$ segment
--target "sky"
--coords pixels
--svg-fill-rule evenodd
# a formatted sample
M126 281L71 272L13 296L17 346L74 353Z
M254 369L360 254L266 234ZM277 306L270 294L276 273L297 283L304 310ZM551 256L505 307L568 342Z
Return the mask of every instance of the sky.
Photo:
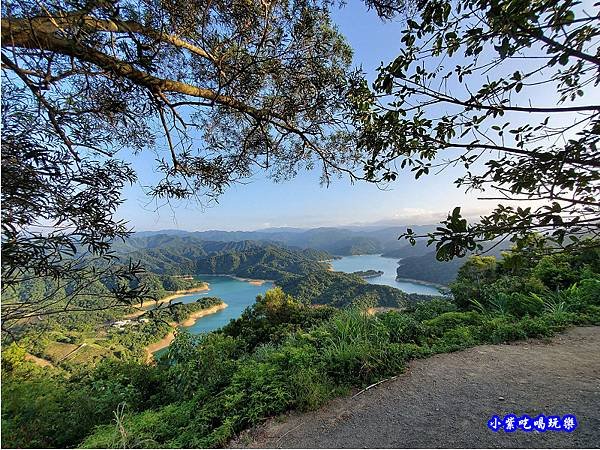
M153 155L138 156L134 165L140 179L139 183L123 192L126 200L117 213L138 231L147 230L176 229L195 231L212 229L227 230L252 230L273 227L297 227L304 228L368 224L392 225L436 223L456 206L462 206L463 215L477 216L493 208L495 204L488 201L478 201L475 194L465 194L464 188L458 189L452 182L464 173L460 168L446 171L438 175L425 177L415 180L411 172L400 172L398 179L384 190L367 182L350 183L348 179L335 180L327 187L319 185L320 171L302 172L293 180L276 184L259 172L244 184L231 187L219 199L219 203L207 206L188 201L163 205L153 202L145 195L142 187L158 178L152 171ZM401 26L400 22L382 22L372 10L368 12L362 2L350 2L347 6L333 12L333 19L354 50L354 66L361 66L371 81L374 77L376 68L383 62L387 64L397 56L400 46Z

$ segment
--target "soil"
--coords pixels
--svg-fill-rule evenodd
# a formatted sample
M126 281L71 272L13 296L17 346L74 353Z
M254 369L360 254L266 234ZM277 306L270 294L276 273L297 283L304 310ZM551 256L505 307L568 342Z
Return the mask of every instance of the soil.
M229 444L234 447L309 448L442 448L447 447L496 448L507 447L516 448L579 447L598 448L600 444L600 327L574 328L547 341L531 340L508 345L485 345L450 354L443 354L412 362L403 374L356 396L334 400L319 410L307 413L293 413L269 420L259 427L245 432ZM503 416L510 413L530 416L575 414L579 425L572 433L558 432L525 432L520 430L513 433L493 432L487 428L487 421L494 415Z
M171 322L168 324L173 327L180 327L178 326L188 327L193 326L198 319L205 316L213 314L228 307L227 303L223 302L217 305L194 312L185 320L179 323ZM159 341L149 344L146 348L147 362L151 363L154 359L153 354L158 351L169 346L175 339L175 332L170 332Z
M26 353L24 357L25 360L32 362L41 367L54 367L52 363L49 361L45 359L36 356L29 353Z

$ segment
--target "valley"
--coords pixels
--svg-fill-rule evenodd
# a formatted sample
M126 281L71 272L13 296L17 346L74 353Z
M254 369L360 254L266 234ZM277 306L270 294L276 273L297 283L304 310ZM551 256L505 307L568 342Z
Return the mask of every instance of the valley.
M346 393L399 374L413 360L469 348L479 344L498 344L531 337L549 337L569 326L600 324L600 255L596 249L577 256L539 256L518 265L512 257L474 256L463 259L448 290L432 281L398 279L404 263L414 270L421 256L387 257L376 254L337 255L304 246L288 246L270 241L204 241L194 236L161 234L129 239L117 246L119 265L136 257L146 269L125 282L107 278L81 293L77 305L98 304L97 310L49 316L19 324L3 351L3 404L7 441L16 446L136 447L153 441L151 446L200 447L224 447L235 434L272 416L291 411L313 410ZM40 283L23 283L3 304L57 294L51 279ZM113 425L114 412L126 406L123 420L131 438L123 445L121 432ZM111 293L116 286L140 294L129 303L116 303ZM55 424L56 413L42 417L41 402L59 409L61 420ZM551 289L558 290L565 300L552 300ZM421 272L427 273L427 258ZM35 422L23 420L33 415Z

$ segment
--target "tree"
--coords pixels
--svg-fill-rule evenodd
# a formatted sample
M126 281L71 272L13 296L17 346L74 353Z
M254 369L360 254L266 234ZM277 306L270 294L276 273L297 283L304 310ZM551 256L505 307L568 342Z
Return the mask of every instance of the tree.
M597 143L600 135L600 105L593 93L600 81L600 18L597 5L583 4L575 0L418 0L415 15L409 15L402 33L402 51L393 62L379 68L379 75L372 88L360 77L354 79L350 95L360 148L371 154L363 166L370 181L387 182L395 180L402 169L412 170L416 178L456 165L464 166L465 174L455 181L458 187L489 193L482 198L504 202L476 223L468 223L457 206L435 232L429 234L429 243L436 243L438 259L448 260L482 248L483 242L509 239L521 249L531 242L531 234L536 232L548 237L554 251L570 250L597 244L587 238L600 235L600 151ZM410 228L403 236L413 242L417 236Z
M464 309L468 308L473 300L481 301L483 293L487 287L497 279L497 275L496 271L497 263L495 256L483 256L473 255L467 259L465 263L460 267L455 281L451 284L451 288L455 303L460 307Z
M128 226L114 217L124 187L136 180L129 153L155 151L162 179L148 190L150 195L163 199L197 198L208 202L231 184L261 168L277 180L292 176L300 168L321 164L325 183L335 174L347 173L358 158L345 124L344 106L351 51L329 20L329 1L226 1L190 2L177 0L155 1L26 0L2 3L2 167L3 175L2 246L3 294L31 277L49 277L83 287L93 275L90 260L95 258L107 278L135 278L137 267L113 267L110 243L129 234ZM13 320L44 313L47 309L29 304L15 306ZM132 301L140 292L116 291L124 301Z

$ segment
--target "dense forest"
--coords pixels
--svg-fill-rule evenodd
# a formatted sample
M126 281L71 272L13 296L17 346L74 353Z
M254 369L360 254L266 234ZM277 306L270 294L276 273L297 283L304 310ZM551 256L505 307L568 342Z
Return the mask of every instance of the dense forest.
M362 0L359 9L345 10L354 37L367 43L353 50L335 11L356 5L328 0L161 1L143 0L4 0L1 5L1 136L2 446L20 448L225 448L238 433L279 414L317 409L334 398L362 390L403 372L412 360L481 345L550 337L570 326L600 326L600 109L597 98L600 75L600 4L575 0ZM133 232L150 208L185 213L187 228L204 227L200 211L218 204L225 193L254 180L284 182L302 173L325 187L338 180L371 188L372 196L334 195L327 204L299 189L277 203L257 194L214 222L232 229L274 223L372 223L373 227L266 228L258 231ZM395 276L448 284L448 291L436 297L405 293L390 286L371 284L363 278L371 267L354 274L329 270L332 257L378 253L400 262ZM211 312L228 318L225 299L206 295L208 275L248 278L246 288L270 280L273 285L226 325L198 335L187 331L185 324ZM407 217L435 217L436 225L377 226L412 211ZM585 434L544 433L544 438L574 436L573 446L599 431L588 428ZM436 433L435 411L429 410L426 433ZM367 19L393 24L389 36ZM430 185L411 185L426 177L436 177ZM570 386L586 401L576 378ZM469 406L476 396L459 391ZM540 409L523 404L518 413ZM390 187L398 198L382 196ZM374 57L378 66L362 67ZM595 363L596 355L578 355ZM315 219L314 207L324 205Z
M206 242L192 236L155 235L150 237L132 239L125 248L129 250L136 249L129 253L123 253L124 258L137 258L143 260L146 266L159 273L180 274L186 273L207 274L228 274L243 277L273 280L303 303L326 304L341 306L357 301L369 299L379 306L401 306L420 296L409 295L389 286L368 285L360 276L329 271L325 261L334 258L329 253L312 249L284 248L263 241L223 242Z
M456 282L452 284L453 300L435 300L416 302L399 311L373 312L369 309L373 304L366 295L360 303L340 309L329 306L312 306L279 288L270 290L239 318L220 330L199 337L179 332L165 360L156 365L149 365L126 358L104 358L94 365L40 367L29 359L23 346L11 344L2 352L3 374L3 445L18 447L223 447L235 433L268 417L292 409L306 410L316 408L331 398L402 371L408 361L441 352L455 351L481 343L501 343L529 337L546 337L572 324L600 324L600 252L597 248L578 255L507 254L502 258L472 256L461 268Z

